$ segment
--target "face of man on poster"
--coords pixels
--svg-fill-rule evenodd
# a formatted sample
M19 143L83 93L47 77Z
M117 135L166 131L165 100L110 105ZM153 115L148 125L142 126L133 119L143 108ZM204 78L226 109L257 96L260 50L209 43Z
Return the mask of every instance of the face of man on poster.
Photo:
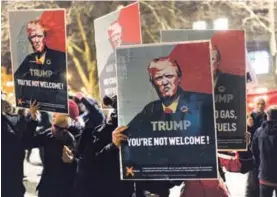
M110 40L113 47L113 48L117 48L118 47L122 44L122 28L120 24L116 21L117 22L112 23L108 29L109 40Z
M28 38L31 44L34 51L38 53L43 53L45 49L46 45L46 33L44 28L40 22L38 21L34 21L36 22L32 22L28 23L27 28Z
M162 59L157 59L152 61L148 68L148 70L152 84L156 90L161 100L166 104L166 103L170 104L172 101L178 97L177 91L180 84L181 78L181 74L180 69L176 62L175 62L168 58L163 59L161 58Z

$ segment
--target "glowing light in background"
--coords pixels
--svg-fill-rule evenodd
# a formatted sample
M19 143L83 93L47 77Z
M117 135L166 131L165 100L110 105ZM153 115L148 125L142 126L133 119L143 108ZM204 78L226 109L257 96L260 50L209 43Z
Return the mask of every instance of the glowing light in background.
M6 82L6 86L9 87L13 86L15 84L11 81L7 81L9 82Z
M207 27L207 25L205 21L197 21L193 23L193 29L198 30L205 30Z
M70 80L71 78L71 74L68 73L67 75L67 79Z
M214 19L213 26L215 30L227 30L229 29L228 24L228 19L226 18L219 18L215 20Z

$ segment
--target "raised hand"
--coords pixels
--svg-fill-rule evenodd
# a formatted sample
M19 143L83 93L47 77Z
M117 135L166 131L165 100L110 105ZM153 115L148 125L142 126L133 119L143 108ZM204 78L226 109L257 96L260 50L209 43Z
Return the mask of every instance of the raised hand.
M31 117L34 121L35 120L37 119L38 110L40 106L40 103L39 103L35 101L32 103L31 103L29 111L30 111Z

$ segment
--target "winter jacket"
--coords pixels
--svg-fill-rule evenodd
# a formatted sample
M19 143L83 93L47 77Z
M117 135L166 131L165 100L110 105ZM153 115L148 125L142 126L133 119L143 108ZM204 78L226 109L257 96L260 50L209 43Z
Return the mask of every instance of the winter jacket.
M91 139L91 143L89 143L85 152L83 162L81 162L80 166L84 171L84 180L85 186L84 190L85 192L83 197L91 197L95 196L108 197L114 197L118 196L125 197L131 197L132 195L134 182L127 182L125 183L120 181L120 176L118 155L118 151L116 147L112 144L112 132L116 127L116 125L104 124L97 129L94 135L94 139Z
M77 141L77 145L75 157L74 159L77 164L77 171L74 189L75 187L75 194L73 194L77 197L83 196L84 189L84 182L85 174L84 176L85 170L83 166L84 166L82 162L86 148L93 140L93 131L94 133L96 127L105 123L105 116L95 99L88 98L82 97L81 101L86 107L88 111L82 114L79 118L80 118L84 121L85 125L79 138Z
M277 122L275 121L267 121L263 123L263 125L256 132L253 138L252 149L254 156L259 168L259 176L258 176L260 180L272 183L277 184L277 156L276 158L277 152Z
M88 110L88 112L86 112L79 117L82 118L85 124L85 127L84 127L79 140L77 141L78 143L77 148L78 160L81 160L83 157L83 155L88 143L91 141L93 134L94 131L96 127L105 123L105 116L101 109L100 109L98 104L94 99L82 97L81 102L85 105Z
M5 115L1 114L1 135L2 139L1 143L1 164L2 180L1 185L2 187L1 196L6 197L24 197L25 189L23 183L23 165L25 154L24 145L25 147L25 132L28 130L34 132L36 126L31 120L27 120L25 117L17 115Z
M218 179L214 180L199 180L185 181L184 184L185 184L181 192L181 197L193 197L191 196L200 197L229 197L230 195L229 191L224 182L224 177L219 177ZM223 154L219 153L218 156L220 168L223 167L228 171L233 172L241 172L243 165L245 169L246 167L244 165L248 166L250 160L252 160L252 155L250 151L249 151L242 154L242 158L240 158L240 153L235 153L234 155L230 154Z
M81 163L83 170L84 168L85 184L84 193L82 197L92 197L96 196L107 197L131 197L134 192L136 193L136 197L140 197L144 196L144 191L147 190L153 193L159 194L160 197L169 197L169 188L173 187L176 184L168 181L146 182L139 182L135 183L132 181L124 181L120 180L119 151L117 147L112 143L112 133L116 128L118 124L112 124L118 121L111 121L99 126L95 131L92 139L85 152L83 161ZM113 118L117 118L114 115Z
M251 134L251 141L252 143L253 139L254 134L256 131L262 124L267 118L267 114L265 113L261 115L254 111L255 112L253 112L249 115L252 117L254 124L252 127L248 127L248 130Z
M64 145L68 146L70 150L74 151L76 147L76 141L74 136L70 132L65 130L59 131L62 135L58 138L53 134L53 128L49 128L43 132L36 134L29 132L28 143L29 148L38 147L44 147L44 166L42 174L41 179L37 188L39 192L39 196L44 197L68 197L73 196L74 180L77 166L76 162L68 163L64 163L62 160L62 153Z

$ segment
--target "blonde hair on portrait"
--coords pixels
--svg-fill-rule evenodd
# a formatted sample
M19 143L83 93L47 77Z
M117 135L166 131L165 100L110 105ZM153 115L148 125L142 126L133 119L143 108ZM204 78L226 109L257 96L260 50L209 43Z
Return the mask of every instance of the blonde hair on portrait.
M39 28L41 28L43 30L45 38L46 36L47 29L40 19L36 19L36 20L29 21L27 24L27 33L29 38L31 34L31 33Z
M176 60L171 59L173 58L167 57L162 57L152 60L148 67L148 71L150 79L151 83L152 82L153 74L158 71L165 69L169 66L170 66L174 67L179 78L180 76L181 78L182 73L179 65Z

